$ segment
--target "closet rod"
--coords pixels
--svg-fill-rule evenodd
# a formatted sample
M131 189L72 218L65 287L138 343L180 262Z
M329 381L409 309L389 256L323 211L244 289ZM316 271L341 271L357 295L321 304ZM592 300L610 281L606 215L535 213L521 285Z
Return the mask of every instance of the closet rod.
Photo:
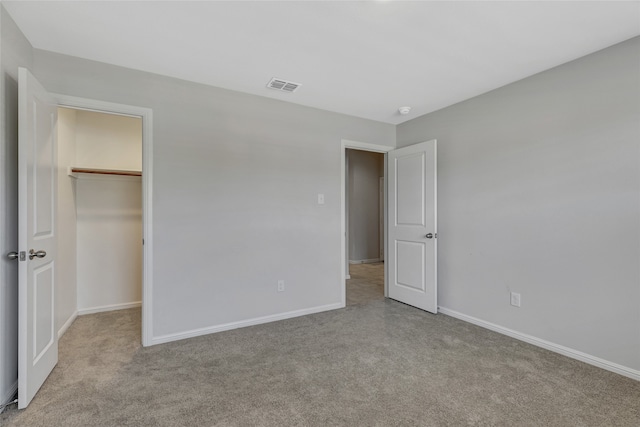
M110 175L133 176L142 176L142 171L120 170L99 169L91 168L85 168L71 167L70 170L71 173L76 173L97 174Z

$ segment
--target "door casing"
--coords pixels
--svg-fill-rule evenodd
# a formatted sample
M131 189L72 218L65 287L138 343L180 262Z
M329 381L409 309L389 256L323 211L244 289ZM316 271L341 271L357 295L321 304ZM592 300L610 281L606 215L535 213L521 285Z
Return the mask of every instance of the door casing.
M152 180L153 174L153 133L152 109L148 108L108 102L59 94L51 93L52 97L57 101L58 106L91 111L120 115L138 117L142 119L142 195L143 247L143 274L142 297L142 346L152 346L153 336L153 314L152 310L153 278L153 229L152 216L153 202Z
M347 245L346 226L347 222L346 215L347 200L346 187L346 149L352 149L380 153L384 154L384 176L386 182L387 168L387 157L386 153L394 149L394 147L342 139L341 144L341 246L341 293L341 306L346 307L346 281L348 273L348 264L346 245ZM388 297L388 273L385 267L385 276L384 295ZM385 214L384 223L384 241L387 242L387 220ZM384 210L386 213L387 205L387 193L385 189L384 194ZM385 242L384 259L386 259L386 244Z

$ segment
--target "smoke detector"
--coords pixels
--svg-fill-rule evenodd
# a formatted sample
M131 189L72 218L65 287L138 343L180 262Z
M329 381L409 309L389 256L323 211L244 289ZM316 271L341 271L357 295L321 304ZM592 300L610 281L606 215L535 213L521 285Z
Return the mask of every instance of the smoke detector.
M405 107L400 107L398 110L401 115L406 115L410 113L411 109L411 107L407 106L403 106Z
M267 83L267 88L292 93L296 91L301 85L301 84L281 79L273 78Z

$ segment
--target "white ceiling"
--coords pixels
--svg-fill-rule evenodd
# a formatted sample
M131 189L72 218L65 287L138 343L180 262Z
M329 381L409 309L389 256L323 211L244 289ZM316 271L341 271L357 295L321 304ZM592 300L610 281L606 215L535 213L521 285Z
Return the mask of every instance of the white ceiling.
M5 7L34 47L94 60L389 123L396 124L469 98L636 36L640 35L640 1L502 2L368 1L346 2L268 1L246 2L96 1L74 2L2 1ZM265 87L272 76L303 84L294 94L274 91ZM396 109L404 105L413 107L409 115L401 116Z

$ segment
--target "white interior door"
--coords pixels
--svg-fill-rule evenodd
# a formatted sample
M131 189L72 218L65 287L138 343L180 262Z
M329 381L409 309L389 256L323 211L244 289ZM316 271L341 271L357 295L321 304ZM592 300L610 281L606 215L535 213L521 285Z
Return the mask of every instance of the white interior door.
M56 163L57 158L56 135L57 107L54 101L27 69L19 68L19 143L18 156L19 206L18 210L19 232L19 296L18 367L18 406L23 409L27 406L57 363L58 357L58 341L54 316L56 252L57 239L55 222L57 183Z
M437 313L437 273L436 269L437 243L436 192L436 139L388 152L388 249L387 257L388 271L388 297L433 313Z

